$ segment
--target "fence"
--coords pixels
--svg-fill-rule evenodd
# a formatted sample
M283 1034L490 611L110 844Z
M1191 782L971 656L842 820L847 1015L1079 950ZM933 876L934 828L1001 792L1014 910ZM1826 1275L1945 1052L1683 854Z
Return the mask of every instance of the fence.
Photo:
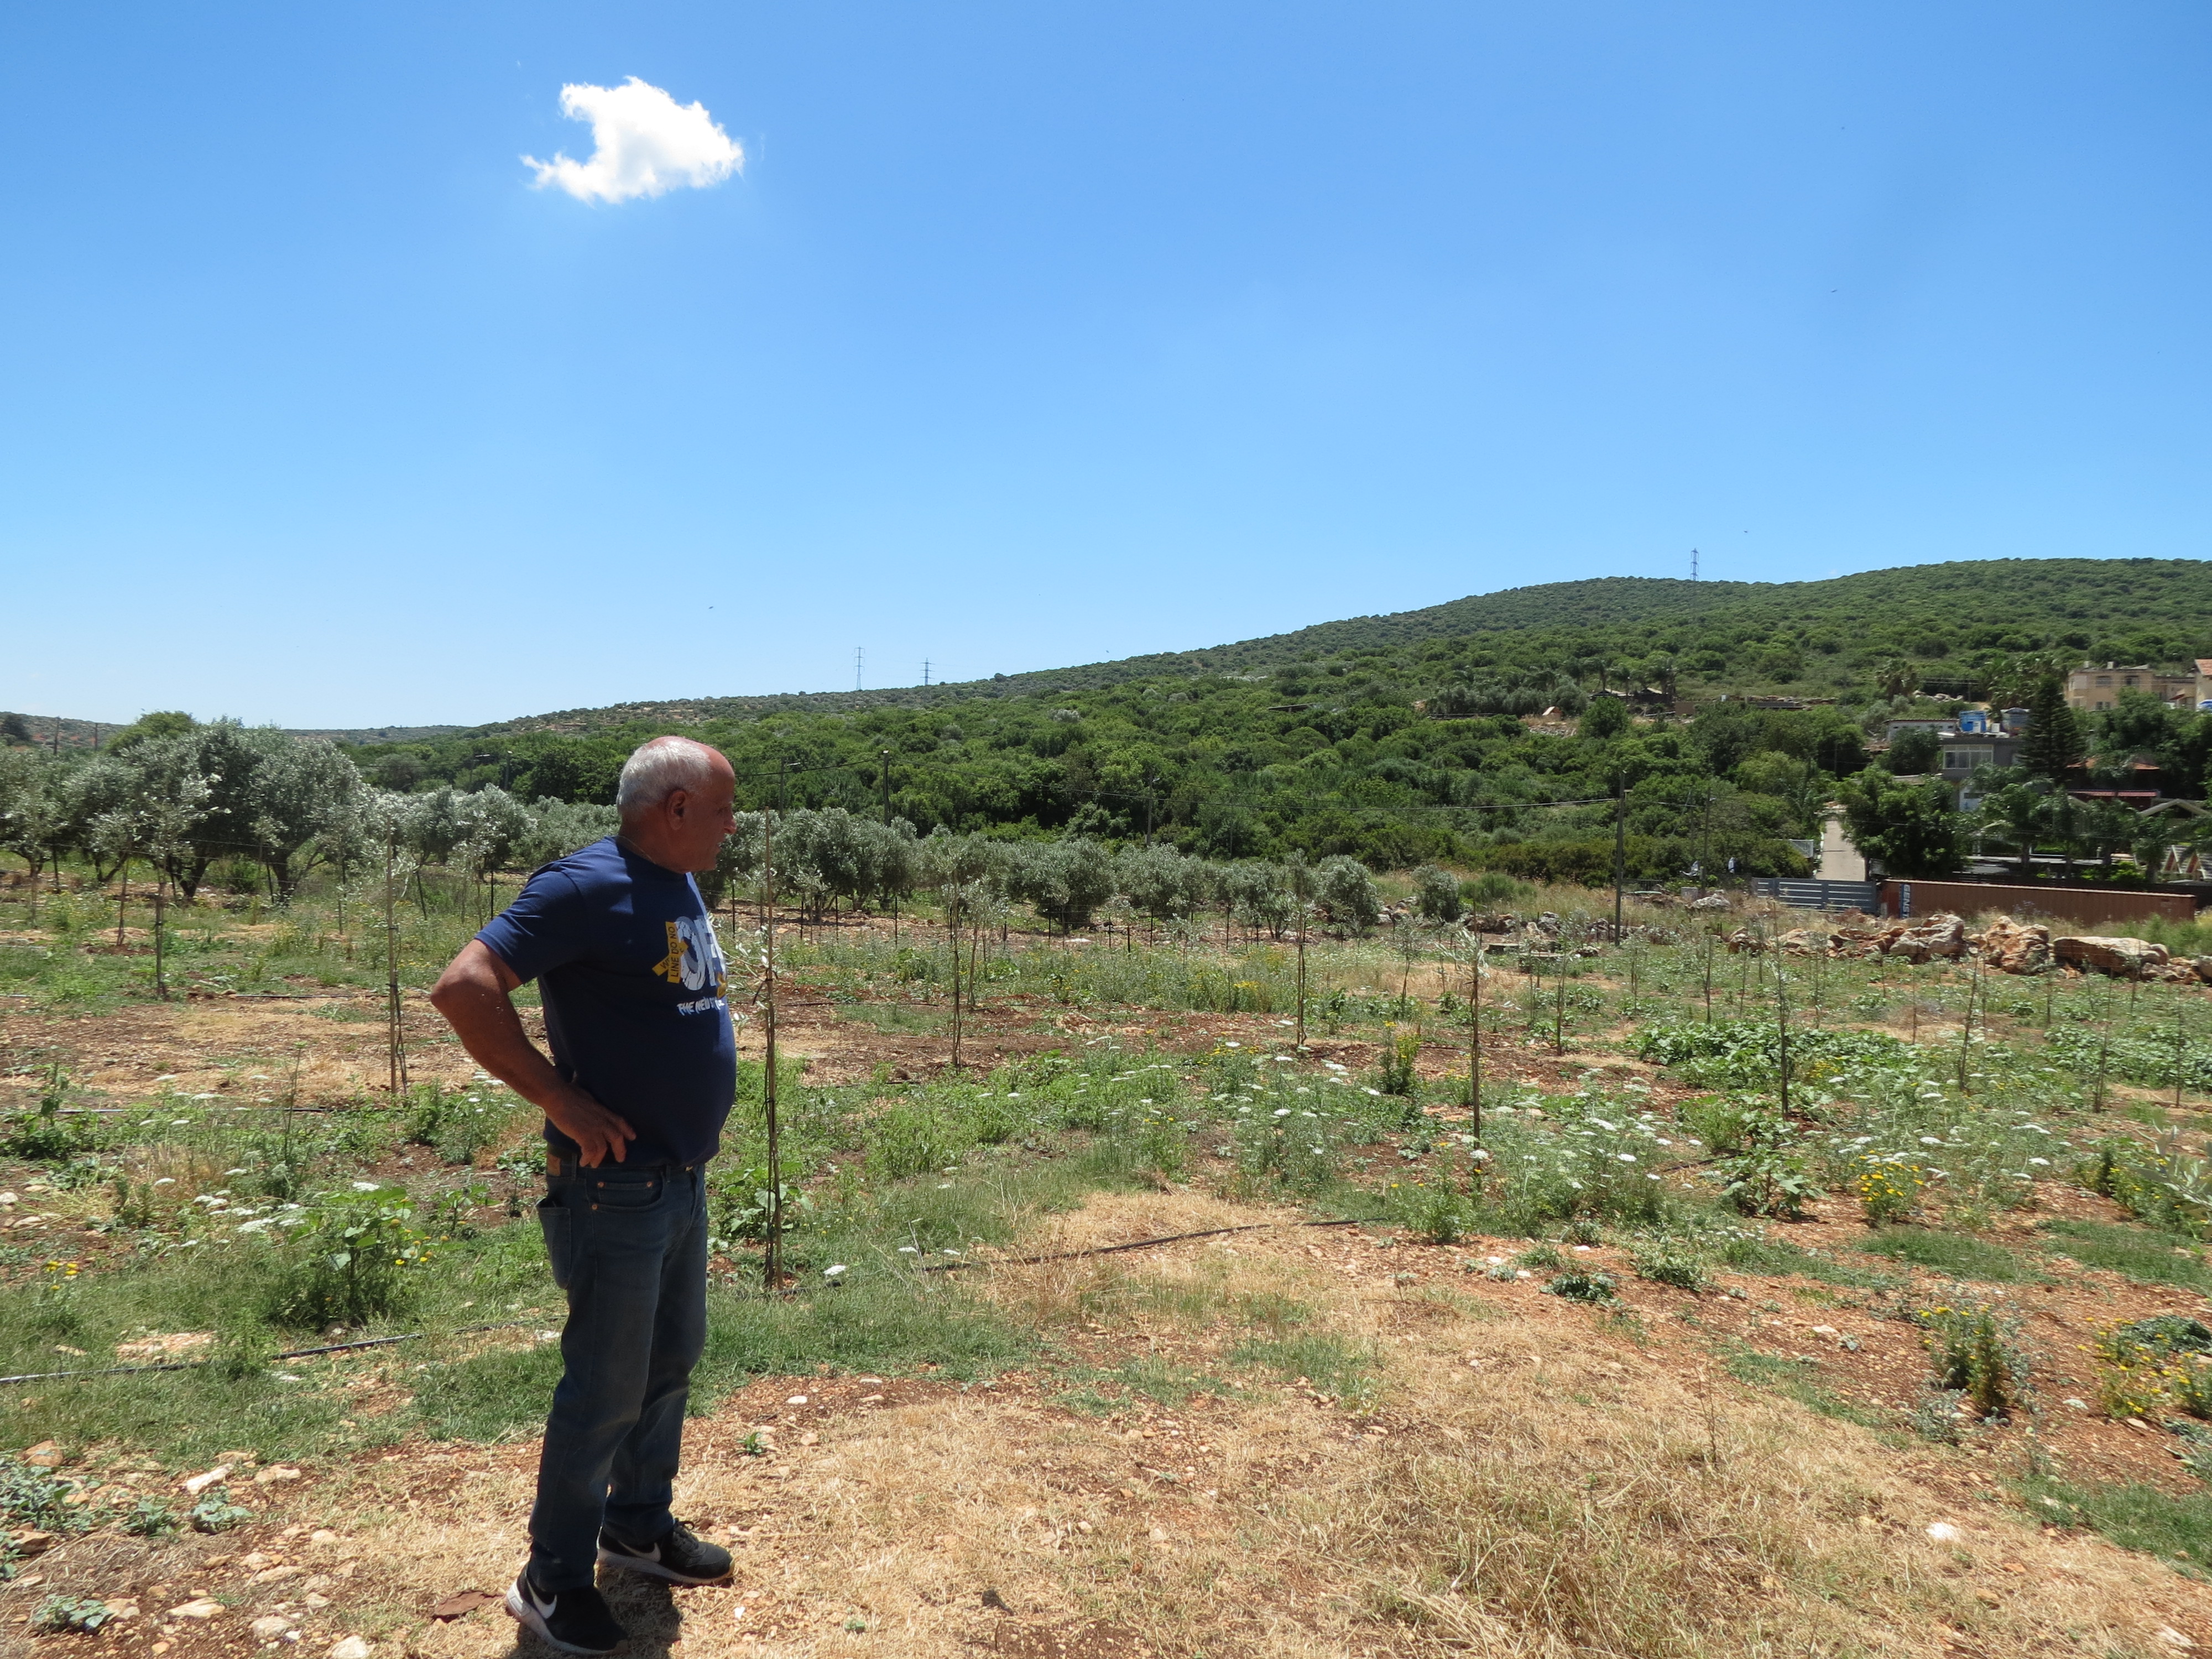
M1880 897L1878 883L1790 878L1756 878L1750 884L1753 891L1796 908L1835 911L1856 910L1873 913Z
M2043 916L2085 925L2160 919L2186 923L2195 920L2196 899L2191 893L2098 889L2092 887L2033 884L2008 885L1970 882L1886 879L1879 884L1881 913L1901 917L1923 916L1947 911L1964 915L2001 911L2020 919Z

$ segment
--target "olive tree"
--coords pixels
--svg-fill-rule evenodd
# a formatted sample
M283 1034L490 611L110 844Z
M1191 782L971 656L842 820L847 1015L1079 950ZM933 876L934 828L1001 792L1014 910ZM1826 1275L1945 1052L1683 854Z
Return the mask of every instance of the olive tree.
M1348 855L1338 855L1322 860L1315 869L1316 898L1334 924L1356 934L1364 934L1376 924L1381 914L1381 902L1371 875L1364 865Z

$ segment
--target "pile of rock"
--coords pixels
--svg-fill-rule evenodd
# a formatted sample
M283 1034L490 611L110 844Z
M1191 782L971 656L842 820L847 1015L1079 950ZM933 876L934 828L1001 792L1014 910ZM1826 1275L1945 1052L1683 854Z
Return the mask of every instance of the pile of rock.
M2049 927L1998 916L1978 933L1969 933L1962 918L1948 912L1918 919L1887 919L1846 911L1832 927L1800 927L1769 938L1746 927L1736 929L1723 941L1732 953L1759 954L1771 945L1787 954L1899 957L1913 963L1978 957L1990 969L2013 975L2034 975L2061 967L2131 979L2212 982L2212 956L2177 960L2160 944L2132 938L2087 935L2054 935Z

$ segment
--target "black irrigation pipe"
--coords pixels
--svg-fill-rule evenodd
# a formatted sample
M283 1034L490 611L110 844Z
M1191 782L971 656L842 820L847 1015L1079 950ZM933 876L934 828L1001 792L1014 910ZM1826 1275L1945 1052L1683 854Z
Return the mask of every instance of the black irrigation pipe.
M204 1359L0 1376L0 1386L34 1382L161 1372L173 1372L204 1368L211 1362ZM270 1356L271 1361L288 1360L400 1344L440 1333L417 1332L319 1346L281 1352ZM467 1326L441 1334L451 1336L531 1327L538 1321L516 1321Z
M1359 1218L1328 1220L1252 1224L1199 1231L1100 1247L1026 1257L994 1259L982 1261L925 1264L919 1270L922 1273L952 1272L987 1267L1036 1264L1146 1249L1172 1243L1289 1226L1303 1228L1337 1228L1364 1224Z

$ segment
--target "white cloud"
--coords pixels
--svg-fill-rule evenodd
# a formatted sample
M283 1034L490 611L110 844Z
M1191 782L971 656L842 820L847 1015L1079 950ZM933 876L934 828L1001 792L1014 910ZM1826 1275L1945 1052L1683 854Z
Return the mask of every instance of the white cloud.
M632 76L619 88L572 84L562 87L560 101L565 117L591 122L595 148L588 160L580 162L557 152L551 162L521 157L536 173L536 187L557 186L580 200L614 202L659 194L681 186L703 187L720 182L743 168L743 150L714 120L701 103L679 106L669 94Z

